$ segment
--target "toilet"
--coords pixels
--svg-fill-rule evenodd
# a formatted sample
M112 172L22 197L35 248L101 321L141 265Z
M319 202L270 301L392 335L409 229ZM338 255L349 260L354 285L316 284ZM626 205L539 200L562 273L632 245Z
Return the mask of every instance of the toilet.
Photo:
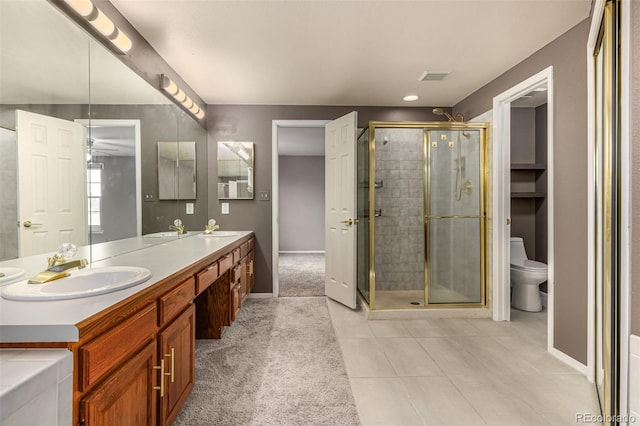
M542 311L542 304L539 292L539 285L547 280L547 265L543 263L528 259L525 249L523 239L519 237L512 237L510 240L510 273L512 289L512 295L511 304L514 308L525 311L534 312Z

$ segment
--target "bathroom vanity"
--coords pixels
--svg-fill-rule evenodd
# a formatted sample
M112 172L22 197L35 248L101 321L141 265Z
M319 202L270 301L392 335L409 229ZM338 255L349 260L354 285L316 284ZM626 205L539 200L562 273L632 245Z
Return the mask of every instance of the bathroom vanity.
M103 295L67 300L29 302L0 299L0 346L6 348L65 348L73 354L73 425L160 425L171 424L194 386L195 338L221 338L225 328L233 323L244 300L251 291L254 281L254 237L252 232L239 232L236 236L222 237L190 236L93 262L90 266L136 266L150 269L152 278L139 285ZM31 265L35 260L25 258L24 265Z

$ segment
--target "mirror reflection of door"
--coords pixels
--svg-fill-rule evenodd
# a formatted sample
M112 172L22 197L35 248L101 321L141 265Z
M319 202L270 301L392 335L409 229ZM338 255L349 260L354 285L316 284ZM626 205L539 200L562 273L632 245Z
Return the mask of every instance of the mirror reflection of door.
M87 244L86 195L85 172L86 165L85 132L83 125L69 121L24 111L16 110L18 182L18 200L17 209L19 225L19 257L55 251L61 243L71 242L79 246Z

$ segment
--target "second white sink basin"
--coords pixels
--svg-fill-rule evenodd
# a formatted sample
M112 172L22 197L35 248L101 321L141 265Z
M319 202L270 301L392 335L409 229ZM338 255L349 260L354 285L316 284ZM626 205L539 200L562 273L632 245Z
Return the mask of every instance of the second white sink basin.
M240 235L240 232L234 231L213 231L213 232L206 234L208 233L203 233L199 234L199 236L204 237L229 237L236 236Z
M192 235L196 232L192 231L187 231L183 234L179 234L175 231L168 231L164 232L159 232L148 234L143 235L144 238L171 238L184 237Z
M148 280L151 276L151 272L145 268L126 266L110 266L93 268L89 267L79 270L70 270L70 276L43 284L30 284L25 280L7 286L2 289L2 297L6 299L26 301L44 301L83 298L113 292L137 285Z

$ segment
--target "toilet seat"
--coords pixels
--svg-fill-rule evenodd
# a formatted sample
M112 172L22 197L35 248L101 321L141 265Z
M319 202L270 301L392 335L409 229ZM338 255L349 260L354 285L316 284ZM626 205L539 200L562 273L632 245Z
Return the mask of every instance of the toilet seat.
M525 271L538 272L547 271L547 264L532 260L526 259L521 263L511 264L511 268L518 270Z

